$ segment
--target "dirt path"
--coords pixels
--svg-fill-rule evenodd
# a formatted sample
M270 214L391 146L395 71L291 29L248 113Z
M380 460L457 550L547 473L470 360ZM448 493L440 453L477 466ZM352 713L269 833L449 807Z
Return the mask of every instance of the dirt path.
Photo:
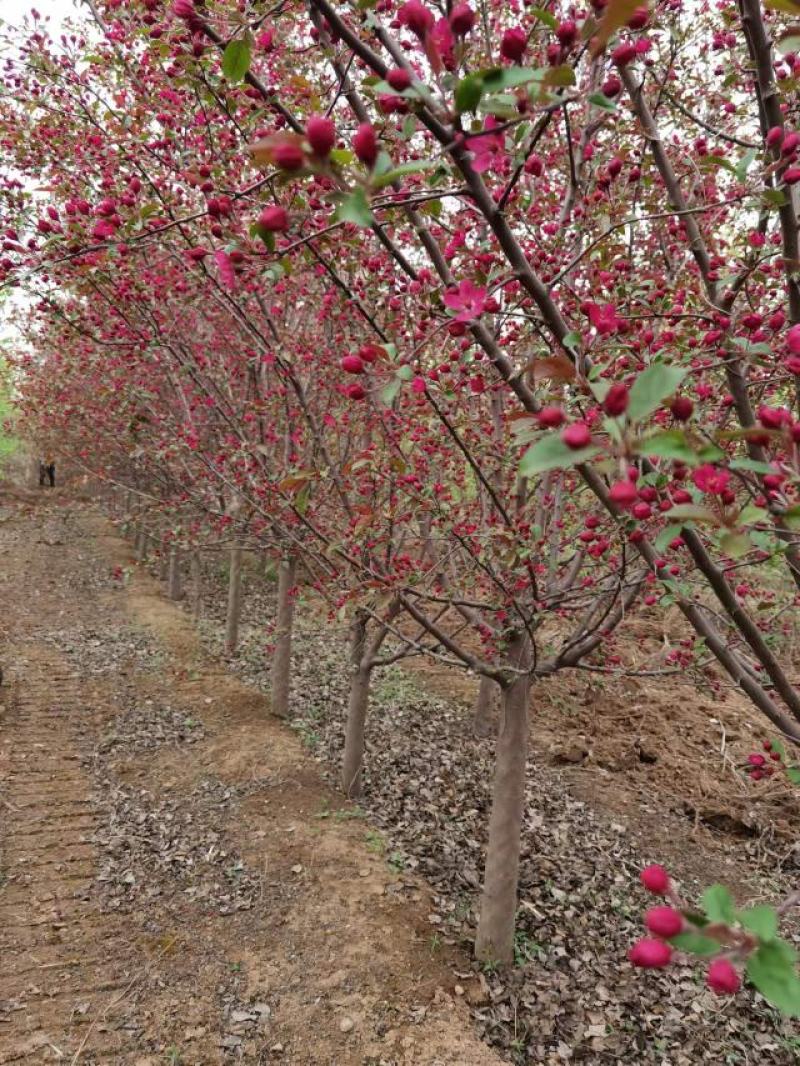
M145 575L124 585L113 576L113 567L130 565L126 548L101 521L60 496L41 504L0 501L0 657L6 673L0 703L0 1063L45 1062L136 1064L275 1063L311 1066L495 1066L500 1061L471 1034L464 1005L453 990L461 959L433 952L427 889L407 874L395 872L370 844L370 829L321 784L317 770L291 733L270 720L263 697L205 658L190 624Z

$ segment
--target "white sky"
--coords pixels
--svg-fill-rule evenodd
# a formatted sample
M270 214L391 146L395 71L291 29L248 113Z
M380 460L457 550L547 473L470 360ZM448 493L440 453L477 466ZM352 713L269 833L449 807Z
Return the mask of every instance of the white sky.
M0 18L7 23L14 25L19 24L25 15L29 13L34 6L41 16L50 16L50 21L48 25L51 30L56 30L64 18L76 12L80 6L80 0L26 0L3 0L0 4Z

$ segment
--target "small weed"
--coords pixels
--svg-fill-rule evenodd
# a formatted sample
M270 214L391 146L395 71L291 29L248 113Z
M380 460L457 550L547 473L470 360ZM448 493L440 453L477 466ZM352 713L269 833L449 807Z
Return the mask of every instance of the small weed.
M394 851L388 857L387 862L390 867L397 872L402 872L405 868L405 859L401 852Z
M366 832L365 840L368 849L376 854L383 855L386 850L386 841L380 832L373 830Z
M182 1066L182 1056L179 1048L175 1047L168 1047L165 1051L165 1057L170 1066Z
M545 955L544 949L538 942L534 940L523 930L516 930L514 941L514 962L517 967L533 961L541 960Z
M429 952L432 957L442 948L442 938L438 932L434 932L430 938Z
M290 723L291 728L297 733L303 746L312 749L316 747L320 744L321 738L320 734L310 726L308 722L304 720L295 720Z
M231 973L238 973L242 972L243 966L242 961L237 961L235 962L231 962L229 966Z
M497 960L491 959L486 959L481 964L481 969L484 974L493 975L499 970L499 964Z
M315 815L317 819L330 819L337 823L355 819L362 819L366 817L366 812L357 807L347 807L331 810L328 805L326 800L321 811Z

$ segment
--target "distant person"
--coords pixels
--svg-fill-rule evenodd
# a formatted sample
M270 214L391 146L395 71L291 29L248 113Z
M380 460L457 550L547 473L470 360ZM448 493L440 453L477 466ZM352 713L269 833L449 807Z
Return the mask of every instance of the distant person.
M50 487L55 487L55 461L51 458L47 458L45 462L46 470L49 486Z
M45 461L41 458L39 461L39 486L44 487L46 482L47 474L47 467Z

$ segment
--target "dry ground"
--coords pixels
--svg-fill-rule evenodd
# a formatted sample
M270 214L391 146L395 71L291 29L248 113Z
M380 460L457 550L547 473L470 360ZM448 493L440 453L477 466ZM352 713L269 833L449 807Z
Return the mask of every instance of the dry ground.
M474 1034L453 973L467 964L458 951L430 952L429 890L415 875L397 872L369 845L365 825L331 793L292 732L270 719L264 695L238 680L203 650L187 617L160 596L156 582L142 572L124 584L113 577L114 566L130 567L129 551L102 520L66 495L6 491L0 494L0 657L5 670L0 709L0 1063L136 1064L286 1063L295 1066L491 1066L501 1061Z

